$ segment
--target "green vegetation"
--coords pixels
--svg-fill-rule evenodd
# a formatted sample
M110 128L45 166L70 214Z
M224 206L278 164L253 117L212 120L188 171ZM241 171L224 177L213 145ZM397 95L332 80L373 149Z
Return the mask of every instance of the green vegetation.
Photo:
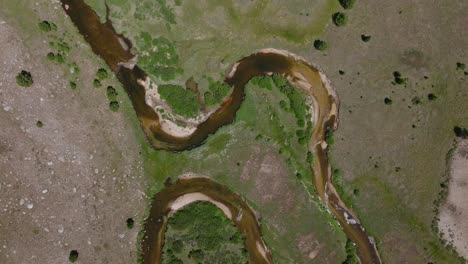
M110 100L115 100L118 94L115 88L111 86L108 86L106 90L107 98Z
M400 72L396 71L394 71L393 74L394 80L393 84L403 85L407 83L408 79L407 78L403 78Z
M167 103L172 109L174 113L182 116L189 117L193 117L197 115L199 111L199 104L197 100L196 95L192 90L183 88L182 86L170 84L165 84L158 87L158 92L163 100L164 99Z
M177 211L169 219L167 229L165 233L165 242L163 248L163 253L162 264L183 263L182 260L186 263L236 263L242 264L247 263L247 255L241 235L231 221L226 217L222 211L213 204L209 202L194 202Z
M76 262L78 259L79 254L77 250L71 250L69 254L69 261L72 262Z
M152 38L147 32L142 32L136 39L136 45L138 48L139 56L138 63L147 73L164 81L168 81L174 79L177 75L182 73L182 69L178 67L179 58L175 50L174 43L164 37Z
M369 42L371 40L371 36L362 34L361 36L361 40L364 42Z
M391 105L392 103L392 99L391 99L387 97L384 99L384 103L387 105Z
M132 229L134 226L134 222L133 218L129 218L126 220L126 224L128 229Z
M468 130L466 128L458 127L460 126L455 126L453 130L456 136L457 137L464 138L462 139L467 139L468 137Z
M45 32L56 31L57 29L57 28L56 24L48 22L49 21L42 21L38 23L38 25L41 31Z
M24 87L28 87L32 85L33 83L33 79L31 73L27 71L23 70L18 74L17 73L16 79L16 83L20 86Z
M356 249L355 245L352 241L348 239L345 246L346 254L347 255L345 261L344 260L343 264L358 264L360 263L356 255Z
M103 68L99 68L96 74L97 79L102 80L103 80L109 77L109 76L108 72L104 69Z
M39 120L36 122L36 126L40 128L42 128L44 124L43 123L43 122Z
M55 59L55 54L51 52L50 51L47 55L47 57L50 61L54 61Z
M119 110L120 106L119 102L117 101L110 101L109 106L110 110L114 112L117 112Z
M333 23L337 26L344 26L348 23L347 22L348 19L346 14L341 12L337 12L332 15L332 17Z
M318 39L316 39L313 44L315 48L316 49L322 51L326 50L328 47L328 43L325 41Z
M339 0L340 5L345 9L350 9L354 6L355 0Z
M72 90L75 90L77 88L77 84L75 82L71 81L70 80L69 85Z
M205 104L208 106L216 105L220 103L228 94L231 89L229 85L222 81L215 82L212 78L208 78L209 84L209 91L205 92L204 95Z
M466 66L465 65L464 63L458 62L457 61L456 66L457 70L464 70Z
M432 101L437 99L437 97L434 93L430 93L427 95L428 99L428 100Z
M93 86L96 88L98 88L102 86L101 81L98 79L94 79L93 82Z

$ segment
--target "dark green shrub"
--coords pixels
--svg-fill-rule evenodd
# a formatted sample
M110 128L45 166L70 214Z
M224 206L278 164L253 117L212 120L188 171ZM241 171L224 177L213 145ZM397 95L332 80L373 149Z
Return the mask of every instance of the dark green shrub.
M437 99L437 96L435 94L431 93L429 93L427 97L429 98L427 99L431 101Z
M362 34L361 36L361 40L364 42L367 42L371 40L371 36Z
M36 126L40 128L42 128L44 124L43 123L43 122L39 120L36 122Z
M132 229L134 226L134 220L132 218L128 218L126 221L126 224L128 229Z
M52 25L47 21L43 21L38 24L38 25L41 31L46 32L50 32L52 29Z
M385 97L384 102L386 105L391 105L392 104L392 100L390 98L386 98Z
M58 52L55 56L55 61L60 64L63 64L65 61L63 55L59 53Z
M101 68L99 69L98 70L96 74L96 77L100 80L102 80L108 78L108 76L109 76L107 71L105 69Z
M111 111L116 112L119 110L120 106L119 102L115 101L111 101L109 104L109 107Z
M101 81L98 79L94 79L93 82L93 86L96 88L98 88L102 86Z
M456 136L457 137L464 138L462 139L467 139L468 137L468 130L466 128L458 127L460 126L455 126L453 130Z
M407 80L407 78L403 78L400 72L396 71L393 72L394 79L394 83L399 85L406 84Z
M47 58L51 61L54 61L56 58L55 54L51 52L47 54Z
M355 2L355 0L339 0L340 5L345 9L351 9L353 6Z
M465 65L464 63L458 62L456 63L457 69L458 70L464 70L466 66Z
M336 26L343 26L347 24L347 21L348 19L346 14L341 12L337 12L332 15L332 19L333 21Z
M316 39L313 44L315 48L316 49L322 51L326 50L328 47L328 43L325 41L318 39Z
M230 90L230 86L224 82L215 82L210 78L208 79L209 83L209 91L205 92L204 95L205 104L208 106L215 105L221 102L228 94Z
M71 89L74 90L77 88L77 84L75 82L71 81L69 83Z
M70 262L74 262L78 260L78 258L79 254L77 250L71 250L69 254L69 260Z
M33 81L31 73L27 71L23 70L16 76L16 81L18 85L24 87L28 87L32 85L33 83Z
M115 98L116 98L118 94L116 90L112 86L108 86L106 92L107 96L109 100L115 100Z

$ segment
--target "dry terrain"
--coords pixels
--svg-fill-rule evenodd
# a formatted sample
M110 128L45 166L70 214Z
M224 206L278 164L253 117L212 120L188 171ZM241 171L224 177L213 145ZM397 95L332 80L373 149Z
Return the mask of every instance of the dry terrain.
M133 217L137 223L142 217L145 208L144 181L139 153L140 147L135 139L134 131L121 112L110 112L104 91L91 88L91 80L100 62L96 59L88 59L84 57L91 52L87 47L80 50L81 56L80 60L82 85L75 90L70 90L64 66L59 66L47 61L45 55L48 48L41 36L32 34L27 36L0 18L0 136L0 264L67 263L70 250L78 250L80 263L131 263L135 261L136 238L138 226L131 230L127 229L126 218ZM34 83L29 87L19 87L15 81L15 75L23 69L32 72ZM36 121L42 121L43 127L36 126Z
M452 243L458 252L463 256L468 259L468 200L467 196L468 190L468 140L462 140L459 144L453 156L450 168L450 177L448 195L446 202L441 209L439 225L439 228L444 235L444 239Z

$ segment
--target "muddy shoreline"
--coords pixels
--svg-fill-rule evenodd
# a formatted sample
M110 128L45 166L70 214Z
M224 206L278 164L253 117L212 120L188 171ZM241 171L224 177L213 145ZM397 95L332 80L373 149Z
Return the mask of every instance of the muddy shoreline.
M335 190L331 182L331 169L328 162L325 138L327 130L336 130L338 125L338 118L339 100L330 82L318 68L299 57L285 51L270 49L263 50L243 58L236 63L225 78L225 82L232 87L233 91L209 117L197 126L196 130L188 136L178 137L166 132L162 127L160 117L156 111L145 103L145 89L138 81L146 79L147 75L137 66L131 69L118 66L129 61L134 57L125 47L121 45L122 39L127 43L126 39L115 31L109 18L104 24L100 23L99 18L95 12L81 0L62 0L64 9L96 54L102 57L117 76L130 98L148 140L154 148L175 151L187 150L202 145L209 135L214 133L221 127L232 122L245 96L244 89L248 81L256 76L274 73L282 74L293 84L306 92L313 101L313 116L312 121L314 125L308 147L314 158L311 168L314 174L313 183L321 200L340 224L349 239L356 243L357 253L362 263L382 263L372 238L368 237L359 221L344 204ZM159 241L153 241L143 240L142 247L143 257L150 256L159 250L162 234L157 234ZM164 218L150 218L146 227L147 234L156 231L155 226L162 224L157 219L165 219ZM254 240L261 241L261 235L255 232L254 224L258 227L258 222L252 222L250 227L245 227L248 231L256 233ZM164 205L156 199L151 214L159 212ZM198 191L213 198L209 193L213 191L208 185ZM260 252L252 250L255 246L247 245L247 239L246 244L252 259ZM186 191L182 190L173 193L165 193L166 189L161 192L170 197L176 193L181 195ZM225 200L226 197L216 197L228 204L233 201ZM148 258L146 263L154 263L158 259ZM191 184L174 186L185 186L186 190L193 188Z

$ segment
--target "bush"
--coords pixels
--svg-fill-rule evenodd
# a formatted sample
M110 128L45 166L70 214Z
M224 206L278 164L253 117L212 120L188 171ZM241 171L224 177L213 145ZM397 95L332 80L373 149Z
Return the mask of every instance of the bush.
M355 2L355 0L339 0L340 5L345 9L351 9L353 6Z
M328 43L325 41L318 39L316 39L313 44L315 48L316 49L322 51L326 50L328 47Z
M466 66L465 65L464 63L458 62L456 63L457 69L458 70L464 70Z
M16 81L18 85L24 87L28 87L32 85L33 83L33 81L31 73L27 71L23 70L16 76Z
M431 93L429 93L427 97L429 98L427 99L431 101L437 99L437 96L435 94Z
M126 224L128 229L132 229L134 226L134 220L132 218L128 218L126 221Z
M407 78L403 78L400 72L396 71L393 72L394 79L394 83L399 85L406 84L407 80Z
M464 138L462 139L467 139L468 137L468 130L466 128L458 127L460 126L455 126L453 130L456 136L457 137Z
M78 258L79 254L77 250L71 250L69 254L69 260L70 262L74 262L78 260Z
M370 41L371 37L372 36L362 34L361 36L361 40L364 42L366 42Z
M98 88L102 86L102 85L99 79L94 79L93 82L93 86L96 88Z
M118 94L116 90L112 86L108 86L106 92L107 96L109 100L115 100L115 98L116 98Z
M120 104L116 101L112 101L109 103L109 107L111 111L116 112L119 110L120 106Z
M50 32L52 29L52 25L47 21L43 21L38 24L38 25L41 31L46 32Z
M345 13L339 12L337 12L332 15L332 19L335 25L338 26L343 26L347 24L347 15Z
M55 55L55 59L57 63L62 64L65 62L65 61L62 54L58 53Z
M183 88L183 86L168 84L158 86L158 91L162 99L164 99L172 109L174 113L180 115L188 117L193 117L197 115L199 110L199 105L195 94L192 90Z
M96 74L96 77L100 80L102 80L108 78L108 76L109 76L107 71L105 69L101 68L99 69L98 70Z
M36 125L38 128L42 128L44 124L43 123L43 122L39 120L36 122Z
M215 105L221 102L228 94L230 90L230 86L224 82L215 82L210 78L208 79L209 83L209 91L205 92L204 95L204 99L207 106Z
M75 82L71 81L69 83L71 89L74 90L77 88L77 84Z
M56 58L55 54L51 52L47 54L47 58L51 61L54 61Z
M392 100L390 98L386 98L385 97L384 102L386 105L391 105L392 104Z

